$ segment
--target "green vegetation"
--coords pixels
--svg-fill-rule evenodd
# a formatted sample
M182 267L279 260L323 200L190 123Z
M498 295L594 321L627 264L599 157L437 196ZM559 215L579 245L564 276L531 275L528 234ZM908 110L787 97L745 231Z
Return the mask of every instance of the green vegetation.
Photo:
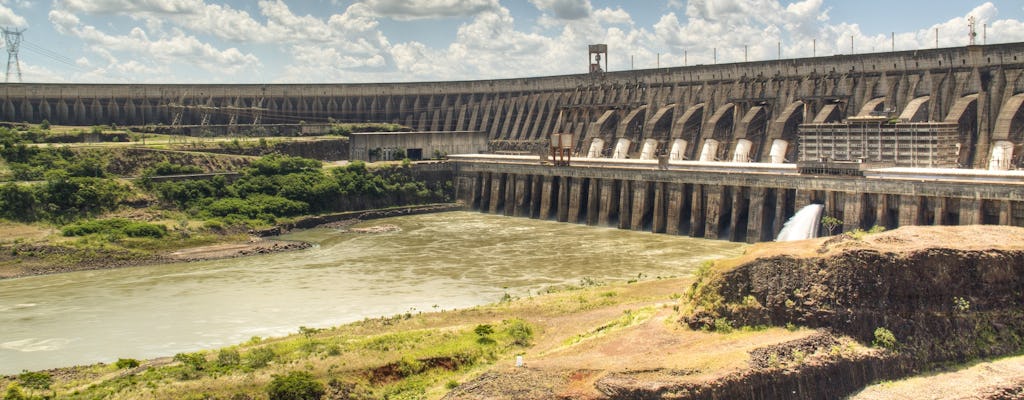
M825 227L828 232L829 236L833 235L836 228L842 226L844 222L841 220L832 216L823 216L821 219L821 224Z
M874 332L874 338L872 342L872 346L879 347L891 350L895 350L898 344L898 342L894 334L889 330L883 327L878 327Z
M875 225L867 231L858 228L848 233L851 237L858 240L862 240L866 236L870 234L874 234L883 232L887 229L881 226Z
M167 227L163 225L140 222L136 222L120 218L112 218L114 219L92 220L78 222L64 226L60 232L65 236L84 236L94 234L100 234L115 238L127 237L140 238L153 238L158 239L167 235Z
M293 371L285 375L275 375L273 379L266 389L270 400L319 400L325 392L324 386L309 373L302 371Z

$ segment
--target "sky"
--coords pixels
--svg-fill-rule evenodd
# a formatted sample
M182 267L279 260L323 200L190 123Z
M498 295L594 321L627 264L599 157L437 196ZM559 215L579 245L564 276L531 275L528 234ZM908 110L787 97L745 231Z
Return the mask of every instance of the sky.
M23 31L19 55L23 82L120 83L347 83L495 79L583 73L588 69L587 44L607 43L609 71L778 59L930 48L944 47L968 45L968 16L977 19L978 45L1024 41L1024 0L632 0L51 0L0 0L0 26Z

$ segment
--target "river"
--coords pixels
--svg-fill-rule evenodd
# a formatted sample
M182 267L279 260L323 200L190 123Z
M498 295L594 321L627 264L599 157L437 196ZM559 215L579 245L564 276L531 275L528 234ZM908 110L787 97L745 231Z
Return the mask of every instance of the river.
M0 374L116 360L120 357L150 358L241 343L254 336L278 336L296 332L299 326L327 327L370 317L468 307L498 301L503 295L528 296L553 285L578 284L583 277L604 281L679 276L692 272L702 261L741 253L742 244L466 212L450 212L367 221L360 226L397 225L401 231L374 234L342 232L330 229L314 229L282 237L312 242L317 246L301 251L222 260L58 274L0 281Z

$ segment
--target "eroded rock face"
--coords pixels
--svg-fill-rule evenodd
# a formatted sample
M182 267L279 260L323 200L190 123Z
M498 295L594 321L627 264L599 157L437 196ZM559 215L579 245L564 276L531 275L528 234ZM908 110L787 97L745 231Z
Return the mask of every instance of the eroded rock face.
M1024 346L1024 280L1024 250L962 250L931 248L901 253L856 249L822 258L799 258L779 256L755 260L701 282L705 289L697 292L698 311L682 321L693 328L712 326L716 320L724 318L736 325L784 325L788 323L811 327L825 327L870 342L877 328L885 328L894 333L901 348L914 354L919 361L962 361L971 358L1015 353Z

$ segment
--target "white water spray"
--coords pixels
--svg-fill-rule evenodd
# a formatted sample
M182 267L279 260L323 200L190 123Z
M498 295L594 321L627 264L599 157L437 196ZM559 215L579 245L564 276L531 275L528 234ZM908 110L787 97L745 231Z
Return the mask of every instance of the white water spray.
M819 228L822 211L824 207L820 204L810 204L799 211L785 223L775 241L778 242L802 240L817 237Z

